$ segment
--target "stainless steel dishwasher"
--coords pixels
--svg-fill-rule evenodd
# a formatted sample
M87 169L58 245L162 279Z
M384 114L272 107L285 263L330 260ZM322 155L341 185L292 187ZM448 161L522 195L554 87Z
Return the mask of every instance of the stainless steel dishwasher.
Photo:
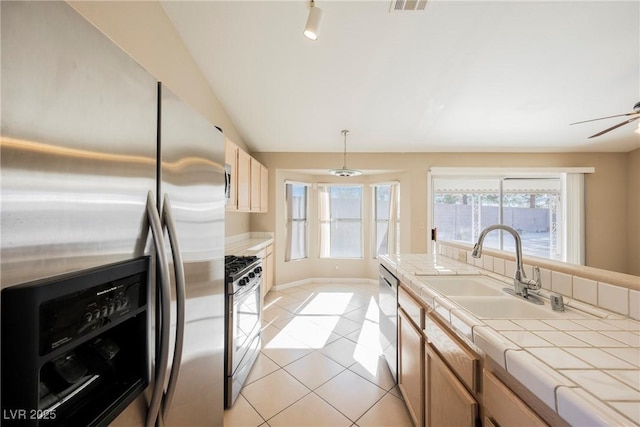
M381 264L379 267L379 297L378 301L379 307L379 318L380 342L384 356L387 362L395 382L397 383L397 374L398 370L397 361L397 342L398 344L397 329L398 301L398 279Z

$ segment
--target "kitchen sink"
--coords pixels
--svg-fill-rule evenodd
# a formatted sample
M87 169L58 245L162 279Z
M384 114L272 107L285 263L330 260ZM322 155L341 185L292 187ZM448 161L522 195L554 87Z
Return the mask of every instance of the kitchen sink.
M463 276L428 276L418 277L421 282L443 295L469 312L479 319L576 319L590 318L590 315L566 306L564 311L553 311L548 300L544 300L544 305L538 305L514 295L509 294L502 289L512 289L510 284L486 276L476 275Z
M566 319L576 319L589 318L589 315L567 307L564 312L552 310L550 305L546 300L544 305L537 305L510 295L503 296L453 296L450 299L480 319L555 319L559 318Z
M435 290L448 297L459 296L500 296L505 294L501 289L508 286L507 284L484 276L455 276L439 277L420 277L421 281Z

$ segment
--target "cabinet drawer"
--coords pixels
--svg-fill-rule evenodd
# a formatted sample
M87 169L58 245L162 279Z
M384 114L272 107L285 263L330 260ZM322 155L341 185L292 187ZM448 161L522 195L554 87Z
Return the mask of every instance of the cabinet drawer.
M450 367L471 391L478 392L478 383L477 379L478 375L479 358L472 352L463 346L458 340L445 330L433 319L428 315L424 315L425 327L425 333L428 343L435 348Z
M398 301L400 306L411 319L419 329L423 329L424 327L423 321L424 317L424 311L422 305L416 301L408 291L404 288L405 284L401 284L398 290Z
M485 370L483 384L483 402L485 409L485 414L494 425L500 427L514 426L515 425L523 427L548 427L548 425L536 414L517 396L498 379L493 375Z

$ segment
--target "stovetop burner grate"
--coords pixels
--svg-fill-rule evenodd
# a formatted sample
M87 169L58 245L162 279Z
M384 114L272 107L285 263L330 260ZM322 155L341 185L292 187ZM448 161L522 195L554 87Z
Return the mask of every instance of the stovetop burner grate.
M225 256L225 276L227 283L235 281L244 276L255 264L258 260L258 256Z

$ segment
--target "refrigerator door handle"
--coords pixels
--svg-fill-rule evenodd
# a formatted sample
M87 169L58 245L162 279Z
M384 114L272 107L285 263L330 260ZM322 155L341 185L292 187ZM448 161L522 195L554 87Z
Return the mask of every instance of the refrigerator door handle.
M166 420L174 394L176 386L182 358L184 338L185 318L185 281L184 266L181 252L178 241L175 223L170 203L169 196L165 194L163 203L162 216L163 226L166 227L169 238L174 266L176 285L176 331L173 358L168 384L162 403L162 418Z
M146 421L146 427L154 427L159 414L168 363L169 349L170 301L170 291L169 268L164 241L163 230L158 211L155 205L155 198L150 190L147 196L147 215L156 251L156 255L158 266L157 270L160 277L160 284L156 287L157 303L157 309L160 310L161 317L155 316L161 320L156 325L156 329L161 328L158 335L159 340L156 344L155 374L151 400L149 404L149 408Z

